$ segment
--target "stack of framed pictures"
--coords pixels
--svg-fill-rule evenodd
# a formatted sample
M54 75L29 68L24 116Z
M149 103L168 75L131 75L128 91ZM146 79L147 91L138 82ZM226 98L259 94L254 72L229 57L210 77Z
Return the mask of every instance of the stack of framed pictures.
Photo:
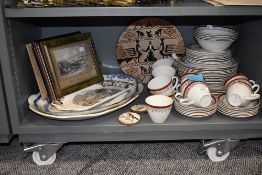
M72 93L94 84L98 83L103 81L103 77L98 58L97 58L93 42L90 33L85 33L75 32L50 38L34 41L26 45L29 56L36 79L40 92L41 96L44 98L48 98L53 102L57 101L64 96Z

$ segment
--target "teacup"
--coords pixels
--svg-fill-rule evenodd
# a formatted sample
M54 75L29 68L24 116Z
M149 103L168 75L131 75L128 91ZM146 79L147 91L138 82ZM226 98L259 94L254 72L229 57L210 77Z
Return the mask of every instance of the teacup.
M197 107L206 107L210 105L212 101L211 93L210 92L208 88L204 83L200 82L191 82L184 90L181 94L181 92L176 94L175 97L182 105L193 105Z
M151 95L145 99L145 102L147 106L147 110L149 115L151 119L154 123L164 123L168 117L171 111L173 104L173 99L164 95Z
M231 80L228 84L227 82L227 86L225 86L225 90L226 89L231 85L235 83L242 83L246 84L252 88L252 86L256 84L254 80L242 79L237 79L232 81ZM257 88L254 88L253 91L259 91L255 89ZM254 86L258 88L260 87Z
M197 73L192 72L188 72L184 74L181 79L181 84L185 83L184 82L184 81L188 81L188 77L192 75L197 75Z
M155 78L156 77L164 75L171 77L172 77L176 74L176 70L172 67L168 66L158 66L156 67L152 70L152 74Z
M164 58L166 59L161 59L157 60L152 66L152 70L153 69L159 66L170 66L171 68L172 64L173 66L174 60L173 58Z
M227 100L230 105L237 107L245 106L249 104L250 101L256 100L260 98L260 96L261 95L257 94L260 88L261 87L257 84L254 83L256 82L251 81L253 84L251 87L250 84L245 82L246 81L235 81L228 85L227 89Z
M176 92L174 91L178 86L178 77L172 77L172 78L168 76L159 76L154 78L148 83L148 85L147 86L151 94L160 94L170 96L171 96Z
M248 80L247 76L243 75L245 74L243 74L239 73L235 74L226 79L224 85L226 89L227 87L232 81L239 80ZM251 81L253 81L252 79Z
M201 74L195 73L185 73L183 77L181 79L181 92L183 92L186 87L193 82L200 82L204 83L206 81L192 81L188 78L190 78L190 76L200 75L203 76Z

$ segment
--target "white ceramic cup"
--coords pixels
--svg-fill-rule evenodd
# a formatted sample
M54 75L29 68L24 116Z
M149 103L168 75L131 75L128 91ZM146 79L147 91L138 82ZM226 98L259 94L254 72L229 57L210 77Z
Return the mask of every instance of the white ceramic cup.
M185 73L181 79L181 91L183 91L185 87L187 87L192 81L189 80L188 77L193 75L197 75L197 73L193 73L189 72L191 73Z
M173 66L174 60L173 58L164 58L166 59L161 59L157 60L152 66L152 70L153 69L159 66L170 66L171 68L172 64Z
M248 86L250 85L243 82L235 82L228 86L227 91L227 100L230 105L237 107L244 106L248 105L250 101L256 100L260 98L260 96L261 95L257 94L260 88L261 87L253 82L252 83L252 87Z
M226 89L228 85L232 83L231 82L238 80L245 80L250 81L251 84L253 82L255 84L253 80L248 80L247 76L243 75L245 74L238 73L236 74L235 74L231 76L227 79L225 80L224 85Z
M210 92L207 86L203 83L193 83L194 84L188 86L191 86L187 94L179 93L176 94L175 97L182 105L193 105L199 107L207 107L211 104L212 100L212 97Z
M152 75L155 77L156 77L164 75L171 77L173 77L176 73L176 71L173 67L169 66L159 66L155 67L152 71Z
M166 76L159 76L154 78L148 83L148 85L147 86L151 94L159 94L169 96L171 96L175 93L174 88L175 90L178 86L178 77L175 76L171 78L172 77Z
M147 110L149 115L151 119L154 123L164 123L170 114L173 104L173 99L164 95L151 95L145 99L145 102L147 106Z

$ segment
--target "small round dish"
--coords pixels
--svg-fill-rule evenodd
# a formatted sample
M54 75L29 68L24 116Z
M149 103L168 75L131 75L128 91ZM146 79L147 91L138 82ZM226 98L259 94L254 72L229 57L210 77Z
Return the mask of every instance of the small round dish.
M121 114L118 119L119 122L125 125L132 125L138 123L140 120L140 115L136 113L132 112L127 112L122 114Z
M136 113L140 113L147 112L147 108L145 104L137 104L139 105L135 105L131 107L131 111L135 112Z

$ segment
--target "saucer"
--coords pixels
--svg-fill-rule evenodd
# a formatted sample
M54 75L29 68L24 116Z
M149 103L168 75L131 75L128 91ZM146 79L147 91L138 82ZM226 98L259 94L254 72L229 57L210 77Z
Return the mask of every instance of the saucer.
M223 94L218 97L218 111L223 114L231 117L238 118L245 118L254 116L258 113L260 105L260 100L261 99L255 100L251 102L246 106L242 107L235 107L231 106L228 102L225 94Z
M185 105L180 104L178 100L175 97L174 101L174 104L176 111L185 116L193 118L204 118L212 115L216 112L217 106L216 99L213 95L211 104L207 107L196 107L192 105L187 106Z
M140 120L140 115L136 113L132 112L127 112L122 114L121 114L118 119L119 122L125 125L132 125L138 123Z
M145 104L137 104L139 105L135 105L131 107L131 111L138 113L142 113L147 111L147 108Z

